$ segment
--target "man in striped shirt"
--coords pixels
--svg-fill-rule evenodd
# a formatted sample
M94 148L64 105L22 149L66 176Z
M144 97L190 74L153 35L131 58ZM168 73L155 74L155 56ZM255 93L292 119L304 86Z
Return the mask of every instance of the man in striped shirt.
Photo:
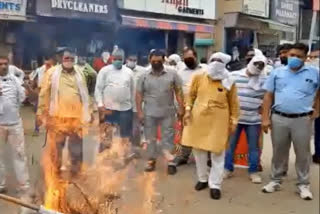
M258 173L259 159L259 140L261 131L261 108L263 101L264 93L265 93L262 87L266 79L263 71L267 63L267 59L262 55L258 55L251 60L247 67L239 71L231 73L231 76L234 80L238 89L238 95L240 103L240 117L237 129L234 135L230 139L230 145L226 154L225 167L225 178L231 177L232 173L234 170L234 155L237 143L243 130L245 131L249 149L249 172L250 178L253 183L261 183L262 179Z

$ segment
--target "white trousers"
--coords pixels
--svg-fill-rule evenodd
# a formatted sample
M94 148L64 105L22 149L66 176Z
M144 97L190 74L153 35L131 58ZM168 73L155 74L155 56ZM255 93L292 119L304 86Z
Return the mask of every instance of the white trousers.
M208 151L193 149L193 153L195 158L198 180L200 182L208 182L211 189L221 189L222 182L223 180L224 166L225 156L225 152L219 155L213 153L209 154L212 156L211 157L212 166L209 173L208 172L208 168L207 164L208 158Z
M4 188L6 184L6 169L5 164L3 159L4 157L4 145L8 143L11 148L12 153L11 157L13 160L13 164L16 176L19 183L19 190L26 190L30 187L29 176L27 165L27 160L25 152L24 130L21 122L16 125L6 126L0 125L0 188Z

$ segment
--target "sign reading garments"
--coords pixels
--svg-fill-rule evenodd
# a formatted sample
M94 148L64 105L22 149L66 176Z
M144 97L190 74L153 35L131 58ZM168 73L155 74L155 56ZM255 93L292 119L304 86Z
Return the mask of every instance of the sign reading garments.
M112 22L116 20L116 11L117 9L115 3L114 5L115 0L40 0L42 1L37 0L37 14L41 16L59 17L70 18L81 18L104 21Z
M26 20L26 0L0 0L0 20Z
M120 1L120 7L124 8L124 9L141 11L148 12L158 13L170 15L183 16L206 19L215 19L215 10L216 0L123 0L123 2Z

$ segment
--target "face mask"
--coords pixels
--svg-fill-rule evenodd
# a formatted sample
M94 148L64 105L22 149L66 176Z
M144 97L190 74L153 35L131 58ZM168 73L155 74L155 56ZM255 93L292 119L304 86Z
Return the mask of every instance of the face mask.
M226 78L228 74L226 73L225 68L225 64L220 62L215 61L215 62L210 63L208 67L208 74L211 79L216 80L222 80Z
M280 57L281 64L286 65L288 64L288 58L286 57Z
M196 63L194 58L190 57L189 58L185 58L184 61L187 67L191 69L194 69L196 67Z
M152 65L152 69L155 71L162 71L163 69L163 64L159 62L155 63L150 64Z
M302 65L303 67L303 62L304 64L303 60L300 59L296 57L289 57L288 60L288 64L289 68L293 69L297 69L301 67Z
M102 55L102 59L104 63L107 63L110 57L110 54L106 52L105 51Z
M63 62L62 64L65 69L72 69L74 65L74 62L70 62L66 61L68 62Z
M128 61L127 64L128 67L132 69L134 69L135 68L137 63L134 61Z
M114 67L119 70L122 68L122 61L120 60L114 60L113 63Z

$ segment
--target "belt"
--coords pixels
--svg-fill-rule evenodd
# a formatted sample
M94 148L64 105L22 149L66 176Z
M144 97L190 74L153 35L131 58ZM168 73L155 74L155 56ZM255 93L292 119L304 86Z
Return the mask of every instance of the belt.
M278 115L289 118L298 118L308 116L313 114L313 111L307 112L308 113L293 114L289 114L281 112L274 110L272 112Z

